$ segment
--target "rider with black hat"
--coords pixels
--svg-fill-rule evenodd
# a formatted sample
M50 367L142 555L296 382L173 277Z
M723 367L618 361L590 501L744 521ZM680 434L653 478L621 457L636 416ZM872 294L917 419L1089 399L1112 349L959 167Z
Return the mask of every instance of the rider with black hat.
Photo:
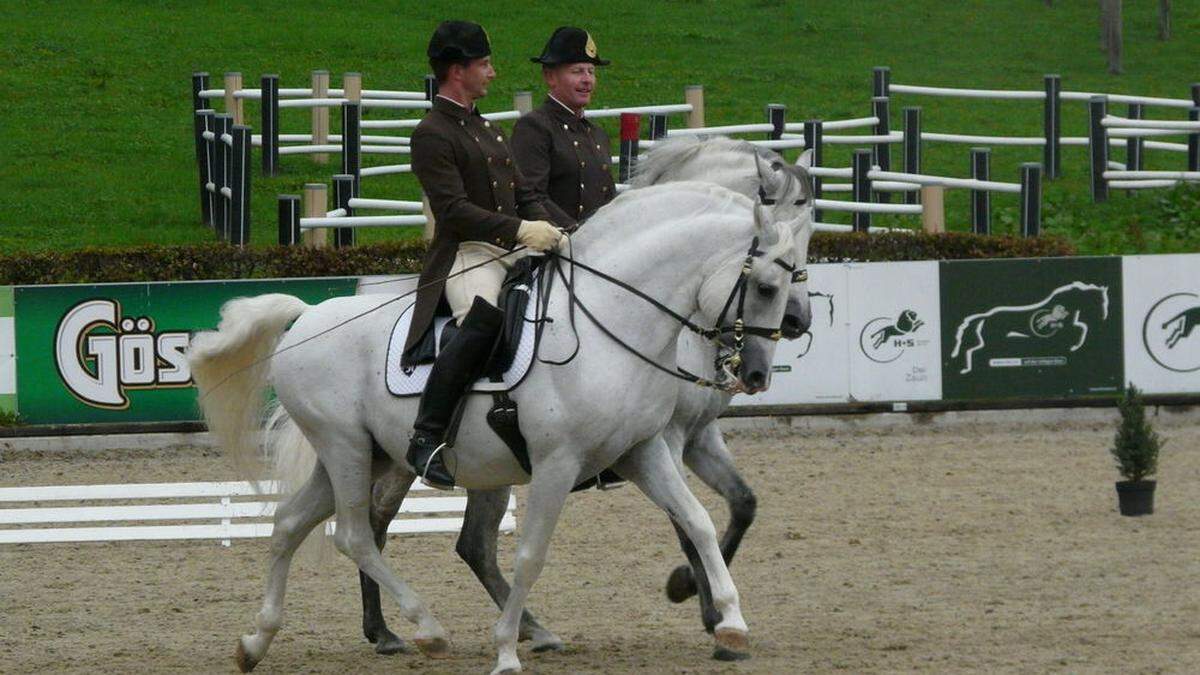
M542 65L543 76L548 88L548 96L541 106L520 118L513 128L513 148L517 164L528 185L543 202L557 225L572 229L615 196L615 187L610 168L612 147L605 131L584 117L584 109L590 104L596 83L596 67L609 65L609 61L598 57L595 40L583 29L563 26L556 29L547 42L541 55L530 60Z
M432 359L433 317L448 308L458 323L458 332L439 352L422 395L407 458L426 484L448 490L455 483L441 456L445 433L460 398L482 372L504 318L496 302L507 271L519 256L508 255L518 244L539 252L554 248L564 237L534 193L525 187L500 128L483 118L473 104L485 95L494 76L489 39L481 25L464 21L447 21L437 26L426 51L439 88L431 110L411 134L411 164L429 202L436 228L424 260L417 299L402 361L407 368Z

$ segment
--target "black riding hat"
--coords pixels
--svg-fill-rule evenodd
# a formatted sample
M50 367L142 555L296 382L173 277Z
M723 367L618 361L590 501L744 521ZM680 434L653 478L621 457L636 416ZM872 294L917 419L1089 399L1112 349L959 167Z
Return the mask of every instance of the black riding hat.
M583 30L575 27L564 26L556 29L547 42L540 57L531 57L532 62L549 66L574 63L589 63L599 66L609 65L610 61L598 58L596 46L590 34Z
M479 24L467 21L443 21L435 30L430 40L427 50L427 56L431 59L446 61L456 61L482 58L491 54L490 42L486 32Z

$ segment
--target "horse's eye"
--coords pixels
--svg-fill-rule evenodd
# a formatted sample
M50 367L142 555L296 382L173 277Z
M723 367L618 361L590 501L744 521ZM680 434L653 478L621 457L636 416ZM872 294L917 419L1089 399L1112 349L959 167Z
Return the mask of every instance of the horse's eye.
M769 299L774 297L778 290L776 287L768 284L758 284L758 291L761 296Z

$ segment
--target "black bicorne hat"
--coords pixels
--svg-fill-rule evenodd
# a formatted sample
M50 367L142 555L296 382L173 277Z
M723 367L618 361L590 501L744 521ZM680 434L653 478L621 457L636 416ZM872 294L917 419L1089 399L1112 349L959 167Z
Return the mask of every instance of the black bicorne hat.
M580 28L564 26L556 29L547 42L540 57L531 57L532 62L550 66L574 63L589 63L599 66L609 65L610 61L598 58L596 45L590 34Z
M430 40L427 50L427 56L431 59L446 61L456 61L482 58L491 54L490 42L486 32L479 24L467 21L444 21L435 30Z

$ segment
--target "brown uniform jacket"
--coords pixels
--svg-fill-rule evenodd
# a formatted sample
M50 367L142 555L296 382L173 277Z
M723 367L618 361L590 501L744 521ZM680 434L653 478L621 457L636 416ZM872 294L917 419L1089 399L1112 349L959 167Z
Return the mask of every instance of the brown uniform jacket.
M598 125L577 116L557 101L547 97L543 105L523 116L515 123L513 134L513 150L518 167L530 188L543 202L555 223L567 229L572 229L615 196L615 185L611 173L611 148L608 136Z
M524 188L501 129L480 116L477 110L468 111L448 99L436 97L431 110L413 131L410 143L412 167L428 200L435 222L435 233L425 256L414 313L403 359L405 365L415 365L417 357L416 350L434 318L443 299L444 279L449 274L460 242L479 241L510 249L515 248L517 231L522 220L550 220L549 215L530 190Z

